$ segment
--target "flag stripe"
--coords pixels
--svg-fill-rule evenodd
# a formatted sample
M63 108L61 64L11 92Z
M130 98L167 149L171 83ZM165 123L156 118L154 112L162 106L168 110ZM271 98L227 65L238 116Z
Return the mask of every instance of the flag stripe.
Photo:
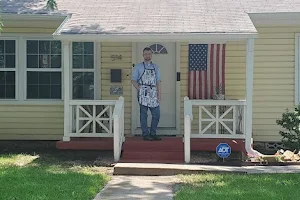
M223 90L225 89L225 44L189 44L189 63L188 86L188 95L190 99L211 99L215 93L216 87L222 86Z

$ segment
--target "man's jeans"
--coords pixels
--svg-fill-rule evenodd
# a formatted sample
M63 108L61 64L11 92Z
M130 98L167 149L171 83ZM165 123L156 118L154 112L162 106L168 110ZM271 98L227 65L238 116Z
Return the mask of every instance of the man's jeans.
M151 125L150 130L150 134L152 135L156 135L156 130L159 122L160 116L160 107L155 107L153 108L142 105L140 105L140 121L142 132L142 136L150 135L149 134L149 132L147 124L148 112L148 108L150 109L152 117Z

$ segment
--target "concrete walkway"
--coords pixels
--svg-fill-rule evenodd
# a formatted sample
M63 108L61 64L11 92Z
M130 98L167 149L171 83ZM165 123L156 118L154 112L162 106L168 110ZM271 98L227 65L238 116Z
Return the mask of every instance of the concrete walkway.
M176 181L176 178L171 176L113 176L112 180L108 183L104 189L93 199L96 200L138 200L168 200L173 200L173 185Z
M112 177L112 179L98 195L93 200L120 200L118 199L127 200L150 200L154 199L165 200L173 200L173 192L174 184L179 181L176 177L171 175L158 176L135 176L117 175ZM130 174L134 171L140 175L142 170L146 170L144 174L149 173L154 175L153 168L157 172L159 171L173 171L174 174L180 174L180 172L184 172L184 174L201 173L206 173L210 172L215 173L240 173L249 174L272 173L300 173L300 165L280 166L248 166L240 167L199 165L157 164L148 164L132 163ZM130 168L130 164L119 164L123 167ZM164 174L168 174L165 172L161 173ZM152 170L148 171L150 167Z

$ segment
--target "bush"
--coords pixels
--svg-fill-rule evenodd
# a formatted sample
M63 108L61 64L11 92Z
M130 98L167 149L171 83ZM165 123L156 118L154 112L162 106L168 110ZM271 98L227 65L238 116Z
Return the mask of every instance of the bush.
M279 132L282 137L282 142L284 146L285 147L292 151L296 150L299 151L300 149L300 105L298 105L298 106L294 108L294 111L290 111L287 109L285 110L287 111L282 114L282 119L276 121L277 124L282 126L282 128L286 129L285 131L281 131Z

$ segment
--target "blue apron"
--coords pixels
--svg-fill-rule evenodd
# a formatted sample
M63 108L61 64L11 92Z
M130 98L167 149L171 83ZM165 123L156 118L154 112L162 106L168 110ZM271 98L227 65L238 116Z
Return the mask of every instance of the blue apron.
M145 64L143 61L144 69L144 71L141 77L139 78L138 82L140 86L140 89L138 95L138 100L139 104L149 107L155 107L159 106L158 97L158 91L156 85L157 84L156 79L156 72L154 67L152 63L151 64L152 68L148 69L146 69Z

